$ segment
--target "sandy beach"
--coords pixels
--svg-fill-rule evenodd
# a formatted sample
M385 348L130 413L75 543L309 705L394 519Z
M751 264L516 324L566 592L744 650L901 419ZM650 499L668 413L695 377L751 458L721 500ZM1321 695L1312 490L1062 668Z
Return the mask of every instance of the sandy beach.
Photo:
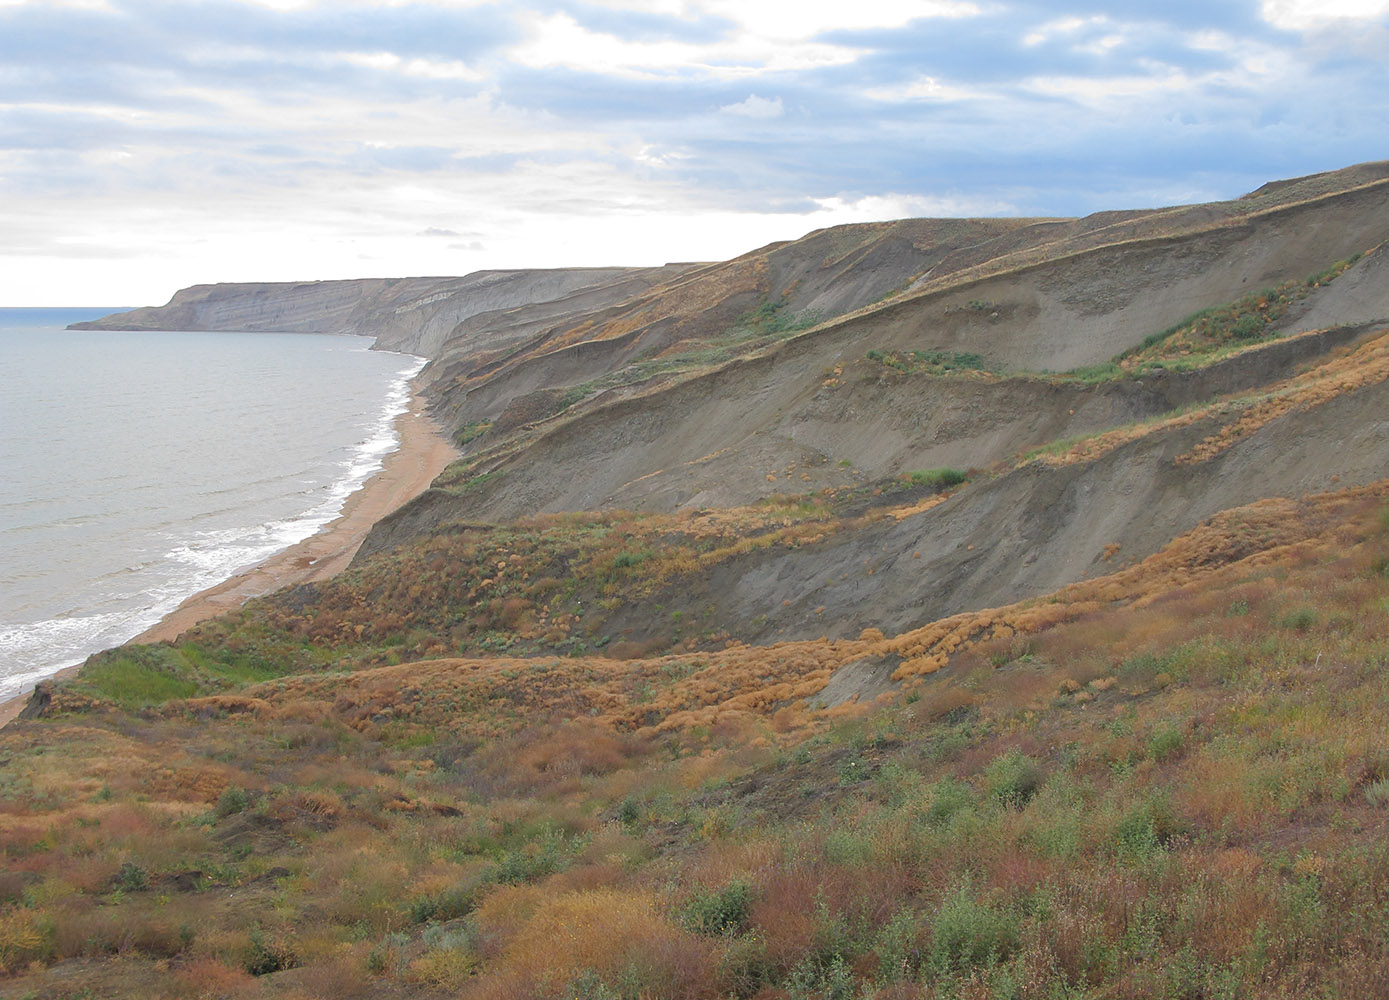
M131 644L171 641L197 623L233 610L248 600L286 586L329 578L347 567L369 531L379 519L423 492L458 452L424 411L423 399L415 395L408 410L398 417L395 424L400 443L397 449L384 458L383 468L347 499L340 515L312 536L210 588L193 595L155 625L130 640ZM29 697L27 693L0 704L0 726L16 717ZM60 678L75 673L80 667L74 665L54 675Z

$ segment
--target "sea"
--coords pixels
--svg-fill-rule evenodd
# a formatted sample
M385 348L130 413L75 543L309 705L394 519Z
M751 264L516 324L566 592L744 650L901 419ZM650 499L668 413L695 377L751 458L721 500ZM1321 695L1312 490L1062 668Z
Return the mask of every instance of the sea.
M0 701L23 694L48 675L142 633L188 597L310 536L339 514L347 497L366 481L398 443L393 421L410 403L409 381L425 364L416 356L370 350L372 338L286 333L140 332L68 331L66 325L119 311L115 308L0 309Z

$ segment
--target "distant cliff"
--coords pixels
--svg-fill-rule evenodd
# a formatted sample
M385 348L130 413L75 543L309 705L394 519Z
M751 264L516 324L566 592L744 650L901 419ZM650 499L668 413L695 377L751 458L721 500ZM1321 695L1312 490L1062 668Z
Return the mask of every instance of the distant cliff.
M686 265L646 268L582 268L481 271L461 277L424 277L268 283L227 283L199 285L179 290L165 306L145 307L70 326L75 330L210 330L248 332L295 332L375 336L379 348L434 357L454 327L471 317L559 299L581 291L600 301L607 289L615 299L680 273Z

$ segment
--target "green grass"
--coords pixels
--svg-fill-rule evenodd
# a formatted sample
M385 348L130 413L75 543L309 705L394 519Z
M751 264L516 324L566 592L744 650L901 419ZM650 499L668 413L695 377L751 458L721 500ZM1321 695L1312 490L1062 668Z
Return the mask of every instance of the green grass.
M1183 371L1207 365L1248 345L1272 338L1275 334L1274 325L1294 305L1318 287L1333 281L1356 263L1362 255L1356 254L1302 280L1293 280L1245 296L1233 302L1195 312L1164 330L1148 335L1138 345L1123 352L1110 361L1069 371L1057 377L1088 384L1135 377L1160 369Z
M485 434L493 426L491 421L484 420L465 423L455 432L455 442L460 446L465 446Z
M877 362L905 374L942 376L973 371L996 374L999 370L980 354L968 352L952 352L936 350L902 352L871 349L864 355L868 360Z
M966 473L958 469L950 467L940 467L926 470L918 470L907 473L905 478L911 485L931 488L937 490L943 490L960 484L966 481L967 477Z
M172 672L133 656L113 657L88 666L83 673L80 686L127 709L137 709L157 705L172 699L191 697L199 692L200 686L195 680Z

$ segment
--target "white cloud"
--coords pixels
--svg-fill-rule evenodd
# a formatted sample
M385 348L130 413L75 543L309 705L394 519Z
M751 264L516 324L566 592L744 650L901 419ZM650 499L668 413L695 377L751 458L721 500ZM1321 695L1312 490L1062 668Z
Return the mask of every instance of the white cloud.
M792 7L783 0L590 0L594 5L610 10L656 13L688 19L710 14L737 25L736 33L783 41L808 39L830 31L897 28L921 18L961 18L981 14L981 6L969 0L857 0L847 3L842 0L801 0Z
M1280 28L1297 31L1311 31L1326 27L1329 20L1364 21L1377 20L1389 15L1389 0L1263 0L1262 13L1265 20Z
M13 7L20 7L40 3L49 8L63 8L75 10L102 11L109 11L113 10L109 0L0 0L0 8Z
M1168 68L1160 74L1096 77L1062 76L1034 77L1022 83L1024 89L1050 97L1058 97L1093 106L1100 106L1141 98L1154 97L1192 90L1196 86L1193 78L1176 68Z
M407 60L392 52L344 52L328 59L363 68L381 71L394 71L404 75L439 80L455 79L479 82L485 79L484 74L469 67L460 60L442 61L417 58Z
M1236 95L1261 95L1271 92L1281 92L1292 85L1299 90L1305 85L1298 82L1306 72L1286 50L1251 42L1231 47L1226 36L1209 32L1188 39L1193 48L1223 51L1231 57L1233 65L1201 73L1193 73L1173 65L1146 59L1136 60L1132 65L1138 72L1106 76L1077 76L1060 74L1027 78L1019 83L1021 89L1045 96L1065 99L1094 108L1113 110L1116 105L1149 106L1180 99L1184 108L1203 107L1203 96L1223 103L1235 99Z
M737 103L721 106L719 111L732 115L757 119L769 119L781 117L784 112L783 104L780 97L768 99L759 97L755 94L750 94L746 100Z
M320 0L240 0L243 4L268 8L278 11L284 11L299 10L317 6Z
M133 154L126 150L120 149L92 149L80 154L84 162L97 166L125 164L134 158Z
M832 31L897 28L921 18L958 18L975 16L982 12L976 3L948 0L801 0L792 6L781 0L696 0L697 7L735 22L745 32L765 38L784 40L804 40Z
M650 145L643 145L631 156L635 161L651 167L667 167L682 161L690 159L690 153L681 150L669 149L659 149Z
M1111 33L1102 36L1090 42L1077 46L1077 51L1098 55L1106 54L1126 41L1123 35L1115 33Z
M1094 16L1089 18L1069 17L1052 20L1036 27L1023 38L1024 45L1031 47L1039 45L1059 36L1072 35L1088 25L1102 25L1109 22L1105 16Z
M841 196L814 199L818 210L805 217L806 222L814 222L816 228L853 223L915 218L1011 216L1019 214L1016 206L1000 199L959 195L943 196L927 196L891 193L847 199Z
M885 102L924 101L955 101L987 96L984 92L957 87L943 83L936 77L922 75L907 83L886 87L871 88L864 91L864 95L872 99Z
M522 15L530 37L510 51L511 58L534 69L562 66L587 72L641 78L653 78L691 72L716 79L732 79L851 63L865 54L861 49L810 41L786 43L742 31L710 42L658 41L634 41L590 30L566 14L540 15L529 13Z
M0 71L27 83L0 103L0 124L23 139L0 152L0 305L64 298L78 288L97 301L154 301L193 281L463 272L480 268L722 258L826 225L914 215L969 215L1088 210L1185 193L1199 179L1201 197L1234 194L1268 178L1270 161L1308 172L1378 155L1388 101L1370 79L1389 48L1383 23L1389 0L1267 0L1264 16L1299 35L1207 28L1227 18L1192 17L1187 26L1110 17L1058 17L1034 28L1024 13L999 3L904 0L591 0L571 6L492 3L478 47L438 53L410 33L448 23L443 9L487 0L238 0L248 5L300 10L291 18L244 6L245 30L201 39L172 4L112 0L114 7L141 11L115 56L94 49L88 74L65 74L65 51L12 58ZM934 57L890 46L870 60L871 42L826 33L870 29L889 34L928 17ZM429 6L396 23L373 12L383 30L364 37L341 18L343 8ZM1024 36L1031 72L975 54L1001 31ZM1103 162L1105 193L1076 182L1075 161ZM557 66L602 78L580 94L572 73L543 71ZM1088 53L1126 57L1106 78ZM39 2L20 8L15 23L40 25ZM625 22L622 11L674 18ZM479 18L457 18L460 39ZM801 214L768 209L811 205Z
M1132 39L1141 29L1133 25L1118 25L1107 16L1098 15L1087 18L1069 17L1052 20L1036 27L1023 37L1023 44L1028 47L1034 47L1060 39L1070 39L1070 51L1095 55L1106 55Z

